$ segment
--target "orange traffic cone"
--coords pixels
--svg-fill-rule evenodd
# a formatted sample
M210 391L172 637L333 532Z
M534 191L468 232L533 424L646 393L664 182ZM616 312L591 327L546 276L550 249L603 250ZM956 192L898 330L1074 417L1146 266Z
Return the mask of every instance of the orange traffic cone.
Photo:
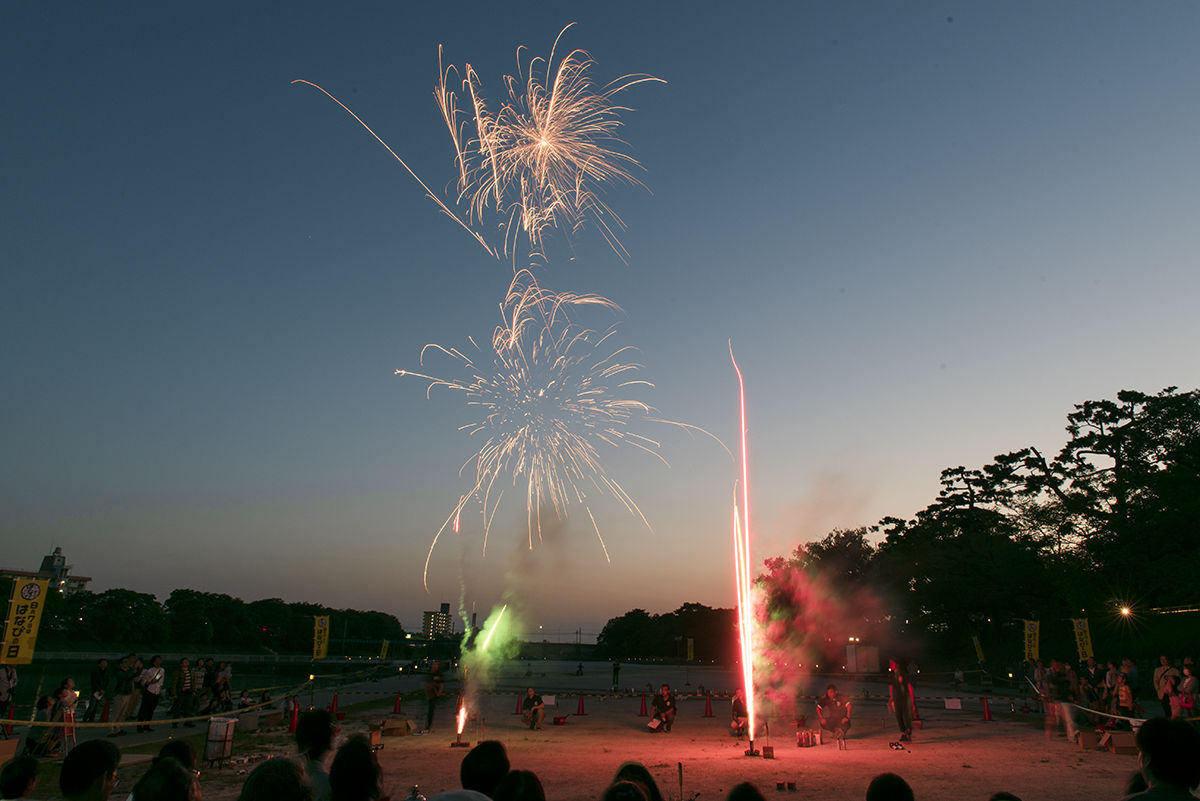
M518 693L516 703L516 708L513 714L521 715L523 711L522 698L522 694Z
M712 706L711 694L709 691L706 695L706 704L705 709L704 716L709 718L714 717Z
M576 714L578 716L586 716L587 713L584 710L584 697L583 693L579 693L578 708Z
M291 713L288 731L290 734L294 734L297 728L299 711L299 702L297 696L293 696L290 700L291 709Z
M338 693L335 689L331 703L327 709L335 718L337 716L338 708Z
M104 706L101 713L100 720L101 723L105 723L109 722L110 710L110 698L106 693L105 698Z
M402 714L402 692L398 691L396 697L394 704L393 710L393 714Z
M639 714L640 717L648 717L649 715L647 709L647 703L645 694L643 694L641 700L641 708Z
M986 695L983 698L983 703L984 721L992 721L993 719L990 709L988 698Z

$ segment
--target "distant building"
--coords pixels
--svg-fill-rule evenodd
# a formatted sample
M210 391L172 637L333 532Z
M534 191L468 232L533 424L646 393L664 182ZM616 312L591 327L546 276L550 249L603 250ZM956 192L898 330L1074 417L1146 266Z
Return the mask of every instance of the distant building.
M441 603L439 611L426 611L423 614L422 635L425 640L443 639L452 635L452 620L449 603Z
M0 577L16 580L29 579L47 579L50 589L56 589L65 595L84 590L91 577L70 574L73 566L66 563L61 547L55 547L52 553L44 556L39 571L28 571L5 568L0 568Z

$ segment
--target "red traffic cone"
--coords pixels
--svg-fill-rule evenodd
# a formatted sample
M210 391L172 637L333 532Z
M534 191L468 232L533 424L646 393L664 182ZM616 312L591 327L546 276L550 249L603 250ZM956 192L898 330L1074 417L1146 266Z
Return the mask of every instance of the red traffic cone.
M983 703L984 721L992 721L993 719L990 709L988 697L984 695L983 699Z
M289 721L288 733L294 734L297 728L299 711L299 704L298 697L294 696L290 699L291 710L290 723Z
M579 693L578 708L576 714L578 716L586 716L587 713L584 710L584 697L583 693Z
M338 708L338 693L335 689L331 703L327 709L335 718L337 716Z
M523 711L522 694L518 693L516 703L516 708L513 714L521 715Z
M639 717L648 717L649 715L647 709L647 703L645 694L643 694L641 698L641 709L640 707Z
M393 714L402 714L402 692L398 691L396 697L394 704L393 710Z
M110 710L110 698L106 693L105 698L104 706L101 713L100 720L101 723L105 723L109 722Z
M706 693L706 704L705 709L704 716L709 718L714 717L712 707L711 692Z

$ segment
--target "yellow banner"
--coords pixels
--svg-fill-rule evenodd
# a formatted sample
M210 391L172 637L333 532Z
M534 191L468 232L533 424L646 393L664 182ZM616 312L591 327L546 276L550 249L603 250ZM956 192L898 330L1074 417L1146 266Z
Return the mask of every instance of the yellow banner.
M9 604L9 614L2 638L3 647L0 651L0 662L14 665L31 663L33 657L38 629L47 594L48 580L14 580L13 594Z
M329 638L329 616L315 616L313 654L313 659L321 659L326 657L328 652Z
M382 640L380 655L378 659L386 659L390 645L389 640L386 639Z
M980 639L977 635L973 635L972 639L977 656L977 661L981 663L985 662L985 658Z
M1090 657L1094 657L1094 653L1090 633L1088 619L1072 619L1072 624L1075 636L1077 648L1080 660L1085 660Z
M1035 661L1039 659L1039 631L1040 625L1039 621L1034 621L1024 620L1024 658L1029 661Z

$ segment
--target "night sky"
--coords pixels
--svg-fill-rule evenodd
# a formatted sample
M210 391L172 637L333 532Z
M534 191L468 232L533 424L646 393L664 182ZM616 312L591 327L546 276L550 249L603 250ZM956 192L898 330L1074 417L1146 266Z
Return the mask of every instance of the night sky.
M1193 3L732 3L716 8L690 3L77 3L8 3L0 13L0 79L3 83L0 362L0 566L33 569L57 545L97 591L119 586L164 596L175 587L392 611L410 628L439 601L493 604L515 586L526 603L525 627L590 632L634 606L663 613L686 601L733 605L729 527L736 466L714 441L665 426L643 426L671 467L632 449L605 454L607 469L637 499L653 531L607 496L590 502L613 561L609 565L581 506L528 552L523 499L500 505L485 558L478 512L435 550L426 595L420 573L432 537L471 481L457 472L477 446L457 429L473 417L458 397L393 373L416 367L424 343L463 347L490 339L512 265L489 258L345 112L296 77L317 82L348 104L439 193L454 181L453 150L433 97L441 43L447 64L472 63L492 99L517 69L517 46L545 57L565 24L576 22L559 46L589 51L598 84L635 72L665 79L625 91L622 135L647 187L615 186L603 198L627 222L625 264L592 227L552 241L538 279L555 290L600 293L621 306L619 345L633 345L653 390L640 394L667 418L705 428L734 448L738 435L736 383L727 352L731 338L747 382L756 558L785 553L832 530L914 515L937 495L939 470L1030 445L1057 452L1071 405L1130 389L1197 386L1200 200L1199 6Z

